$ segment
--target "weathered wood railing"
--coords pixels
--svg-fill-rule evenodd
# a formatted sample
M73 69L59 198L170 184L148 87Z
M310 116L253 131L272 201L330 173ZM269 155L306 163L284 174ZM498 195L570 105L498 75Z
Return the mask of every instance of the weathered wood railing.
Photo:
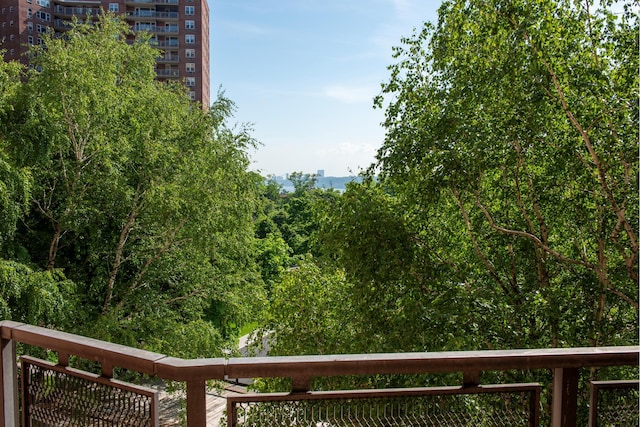
M206 381L212 379L270 377L292 377L293 392L304 392L310 390L311 378L354 375L441 373L452 372L463 372L463 386L473 387L479 385L482 371L497 371L547 369L554 371L552 416L552 427L576 427L576 419L579 367L638 366L640 351L639 346L615 347L444 352L277 357L192 359L186 360L44 328L10 321L1 321L0 326L1 350L0 395L3 403L0 407L0 418L5 426L18 426L18 400L16 342L48 349L58 354L58 365L67 366L71 355L100 363L103 378L111 378L115 367L186 383L187 418L189 426L202 427L206 426Z

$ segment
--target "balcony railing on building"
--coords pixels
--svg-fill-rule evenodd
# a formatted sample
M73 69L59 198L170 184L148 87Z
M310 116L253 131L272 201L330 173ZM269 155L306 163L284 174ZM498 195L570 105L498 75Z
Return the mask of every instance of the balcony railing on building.
M4 321L0 323L1 351L0 391L3 403L0 414L4 426L17 426L21 416L24 425L93 425L110 426L141 425L156 426L159 421L157 392L152 389L114 380L114 369L119 368L186 384L186 422L191 427L204 427L206 423L206 384L208 380L266 377L291 379L291 390L284 393L253 393L227 398L227 426L234 426L443 426L538 426L542 417L554 427L597 426L638 426L638 368L639 346L615 347L447 352L213 359L186 360L15 322ZM459 383L450 386L391 389L312 391L312 379L355 376L408 375L443 374L460 372ZM553 375L550 383L483 384L483 373L548 370ZM590 397L586 399L588 420L579 418L579 385L588 380L598 368L631 366L609 370L618 374L626 372L633 378L620 378L616 381L591 381ZM49 356L54 362L21 355L21 368L16 365L18 343L50 351ZM79 359L98 363L100 374L93 374L69 367L70 361ZM22 396L18 392L18 376L22 384Z
M138 4L147 5L177 5L179 4L179 0L126 0L125 4L130 5L140 5Z
M90 6L82 7L77 7L56 5L54 8L54 15L61 17L68 18L75 17L73 16L80 17L91 16L95 17L101 14L101 7L88 7Z
M57 18L58 19L54 19L54 30L59 31L64 31L69 30L72 28L71 21Z
M156 73L158 77L171 78L176 78L180 76L180 74L179 70L173 69L155 69Z
M161 40L151 39L149 42L152 46L162 48L172 47L173 48L178 48L179 46L179 40L175 39L165 40Z
M179 34L179 25L169 25L161 26L153 24L137 23L130 28L136 32L145 32L161 34Z
M175 54L165 54L157 59L158 64L159 63L179 63L180 59L179 55ZM162 71L166 71L168 70L164 70ZM175 70L170 70L173 71Z
M100 0L53 0L54 5L55 4L68 4L76 6L81 5L86 5L96 7L100 7Z
M130 13L126 16L130 19L153 19L174 20L178 20L179 16L178 12L151 11L149 10L137 10Z

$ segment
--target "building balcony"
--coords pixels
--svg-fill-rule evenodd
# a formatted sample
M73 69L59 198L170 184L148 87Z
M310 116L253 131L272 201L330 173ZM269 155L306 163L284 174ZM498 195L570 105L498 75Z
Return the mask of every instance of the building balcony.
M158 64L159 63L168 63L175 64L179 63L180 60L179 55L173 54L174 55L169 55L165 54L157 59ZM170 71L176 71L174 70L167 70ZM164 71L168 71L166 70L161 70Z
M179 42L176 38L176 40L150 40L150 44L155 47L162 48L178 48L179 46Z
M140 11L135 11L128 14L127 18L131 20L144 19L150 19L173 20L178 20L179 16L178 12L170 12L150 11L138 10Z
M180 74L179 70L171 69L156 69L157 76L161 78L176 78L180 77Z
M59 31L66 31L71 29L72 28L71 21L69 20L65 20L57 18L58 19L54 19L53 24L53 26L54 30Z
M56 5L54 8L54 16L66 18L70 18L75 16L81 18L79 17L92 16L96 16L100 15L101 11L100 7L77 7Z
M53 4L58 5L58 4L63 5L83 5L92 6L97 8L101 8L102 2L99 0L53 0Z
M126 0L126 4L129 5L164 5L177 5L179 4L179 0Z
M542 418L553 427L571 427L591 425L638 425L638 386L637 369L640 346L615 347L474 351L241 358L182 359L12 321L4 321L0 323L1 351L0 393L3 403L0 418L4 426L18 426L18 414L22 411L26 425L64 425L72 413L77 425L96 425L107 419L106 425L159 425L158 393L153 389L114 379L115 368L186 384L186 422L191 427L205 427L207 420L207 381L241 378L291 378L290 392L277 393L248 393L227 398L227 425L296 426L440 426L444 425L485 426L539 426ZM445 377L456 383L448 386L390 389L312 391L312 379L360 376L409 375L421 376L453 373ZM481 380L500 372L532 372L539 370L550 373L547 383L487 384ZM623 370L606 367L633 367L630 380L591 381L600 370L620 375ZM49 361L39 360L16 352L18 343L50 351ZM69 366L81 359L97 363L100 374L85 372ZM588 407L587 414L581 414L577 407ZM18 376L23 381L19 397ZM582 385L588 383L588 390L584 393ZM610 413L615 422L605 419ZM20 369L16 363L19 355L21 362Z
M147 32L155 34L170 35L175 35L179 34L179 25L170 25L162 26L147 24L136 24L130 28L135 32Z

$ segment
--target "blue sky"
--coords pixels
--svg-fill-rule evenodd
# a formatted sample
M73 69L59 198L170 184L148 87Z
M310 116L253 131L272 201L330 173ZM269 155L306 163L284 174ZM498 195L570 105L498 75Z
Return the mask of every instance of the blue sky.
M401 37L408 36L425 21L435 21L441 0L210 0L211 78L212 97L220 86L238 108L233 121L252 124L254 137L263 145L250 153L253 161L251 169L266 175L281 175L296 171L313 173L322 168L327 176L343 176L357 173L371 164L384 138L384 130L380 125L384 116L383 110L373 110L373 99L380 91L380 84L388 79L387 66L393 62L392 47L399 44Z

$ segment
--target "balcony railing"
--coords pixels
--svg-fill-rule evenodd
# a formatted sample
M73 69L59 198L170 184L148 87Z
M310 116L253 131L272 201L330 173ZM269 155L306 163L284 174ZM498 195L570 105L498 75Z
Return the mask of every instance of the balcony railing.
M99 8L101 4L101 0L55 0L55 3L64 4L68 4L77 5L81 4L92 5L95 7Z
M72 28L71 22L68 20L64 20L58 18L54 20L54 29L56 30L63 31L68 30Z
M176 20L179 18L178 12L166 12L152 11L138 10L140 11L135 11L128 14L127 17L133 19L149 19Z
M159 40L161 41L155 40L150 40L150 44L155 47L164 48L168 47L173 48L178 48L179 46L179 41L177 40Z
M145 25L137 24L133 26L132 25L131 29L136 32L140 32L144 31L152 33L165 34L179 34L179 26L175 25L159 26L148 24Z
M141 4L148 5L178 5L179 1L180 0L126 0L126 4L131 5Z
M171 69L155 69L156 73L158 77L171 77L175 78L180 76L180 74L179 70Z
M77 7L56 5L54 8L54 14L58 16L69 17L78 16L76 17L81 17L90 15L95 17L101 14L101 10L100 7Z
M165 54L157 59L158 64L159 63L177 63L181 60L180 59L179 55L176 54L172 55L167 55Z
M0 324L1 350L0 394L3 402L0 412L2 426L17 426L19 417L18 376L16 344L21 343L57 352L57 363L46 362L23 356L21 376L25 388L23 417L39 416L52 422L74 413L65 407L87 394L93 412L108 408L108 417L120 420L99 425L124 425L121 413L130 410L116 405L131 400L138 412L126 412L128 417L146 417L149 426L157 423L153 393L143 388L127 385L112 379L116 367L169 380L186 383L186 414L189 427L206 426L206 380L236 378L279 377L292 379L291 393L255 394L228 399L228 425L313 425L323 426L386 425L517 425L536 426L541 406L539 400L540 384L481 384L481 372L520 370L550 370L553 374L550 418L553 427L576 427L580 367L638 366L640 346L616 347L483 351L241 358L182 359L16 322L4 321ZM462 372L462 383L454 386L434 388L316 392L311 391L311 378L362 375L449 373ZM593 390L609 391L617 389L628 390L619 395L591 398L595 420L602 404L618 404L629 389L630 417L635 418L622 425L637 425L638 403L637 381L623 383L594 383ZM68 367L71 356L100 364L101 375L92 375ZM98 414L92 412L83 419L97 420ZM456 424L459 419L465 419L465 424Z

